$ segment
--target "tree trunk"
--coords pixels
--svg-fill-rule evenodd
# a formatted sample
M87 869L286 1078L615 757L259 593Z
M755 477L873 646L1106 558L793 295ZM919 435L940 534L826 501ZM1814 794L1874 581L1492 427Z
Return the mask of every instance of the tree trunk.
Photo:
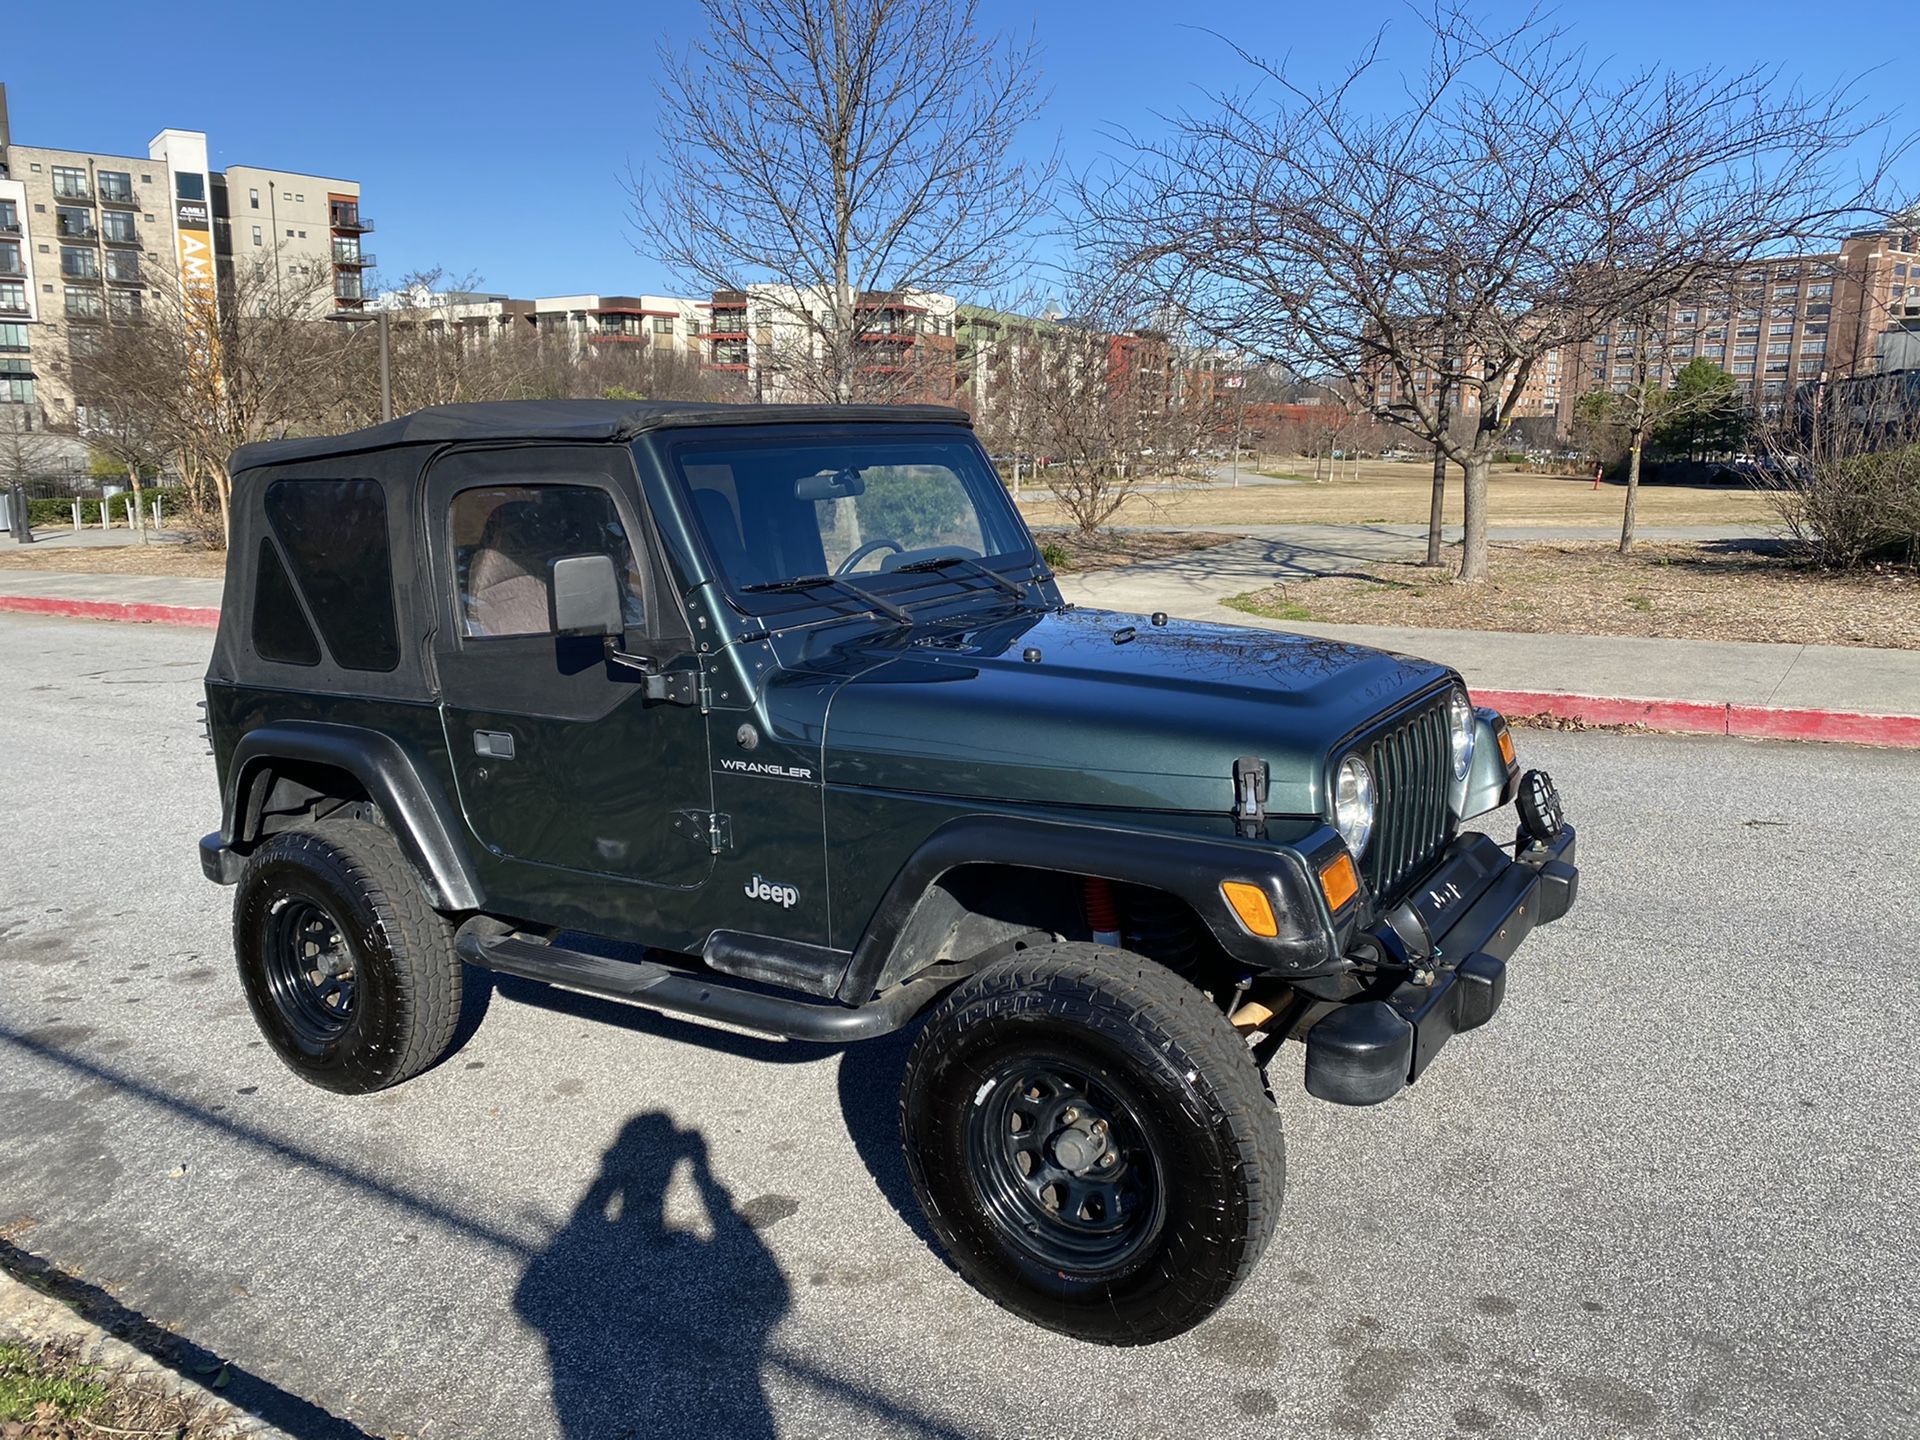
M139 467L135 464L129 464L128 473L134 499L134 504L141 516L140 543L147 544L149 540Z
M1443 563L1444 500L1448 459L1443 445L1436 442L1434 449L1430 511L1425 566L1439 568Z
M1489 571L1488 538L1488 485L1491 460L1491 449L1477 445L1464 462L1464 533L1459 578L1462 582L1481 583L1487 579Z
M1642 453L1642 441L1637 435L1630 444L1626 492L1623 521L1619 550L1620 555L1628 556L1633 553L1636 522L1637 494L1641 471Z

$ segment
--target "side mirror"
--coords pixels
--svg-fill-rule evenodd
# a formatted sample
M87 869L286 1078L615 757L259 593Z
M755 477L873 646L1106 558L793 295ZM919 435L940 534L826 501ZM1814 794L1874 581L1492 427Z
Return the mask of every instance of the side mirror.
M625 624L620 590L611 556L601 553L562 557L553 561L550 597L552 632L557 636L617 637L624 632Z

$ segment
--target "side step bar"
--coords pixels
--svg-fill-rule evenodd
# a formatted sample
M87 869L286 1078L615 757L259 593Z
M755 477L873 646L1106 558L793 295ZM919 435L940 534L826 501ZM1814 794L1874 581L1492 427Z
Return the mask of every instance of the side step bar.
M898 1030L934 1000L953 980L925 978L904 983L876 1000L857 1008L803 1001L730 984L649 961L623 961L528 940L504 933L499 923L479 916L463 925L455 936L455 950L468 964L670 1013L718 1021L789 1039L834 1044L871 1038Z

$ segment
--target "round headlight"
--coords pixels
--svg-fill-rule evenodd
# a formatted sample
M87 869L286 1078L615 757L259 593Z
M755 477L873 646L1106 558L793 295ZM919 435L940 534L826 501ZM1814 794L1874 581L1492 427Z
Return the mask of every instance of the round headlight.
M1371 837L1375 822L1375 802L1374 779L1368 766L1356 755L1349 755L1340 762L1336 773L1334 791L1334 826L1356 860L1362 856Z
M1476 718L1467 694L1463 689L1455 688L1449 703L1453 772L1455 780L1465 779L1471 769L1475 748L1477 729Z

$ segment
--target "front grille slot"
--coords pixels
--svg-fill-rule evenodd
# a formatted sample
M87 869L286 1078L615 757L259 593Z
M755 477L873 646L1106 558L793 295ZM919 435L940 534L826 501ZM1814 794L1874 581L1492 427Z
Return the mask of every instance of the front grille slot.
M1378 825L1362 866L1372 892L1385 901L1398 900L1402 887L1434 860L1447 843L1450 824L1448 801L1451 749L1447 701L1443 695L1438 702L1399 722L1369 742L1364 753L1373 772L1378 794Z

